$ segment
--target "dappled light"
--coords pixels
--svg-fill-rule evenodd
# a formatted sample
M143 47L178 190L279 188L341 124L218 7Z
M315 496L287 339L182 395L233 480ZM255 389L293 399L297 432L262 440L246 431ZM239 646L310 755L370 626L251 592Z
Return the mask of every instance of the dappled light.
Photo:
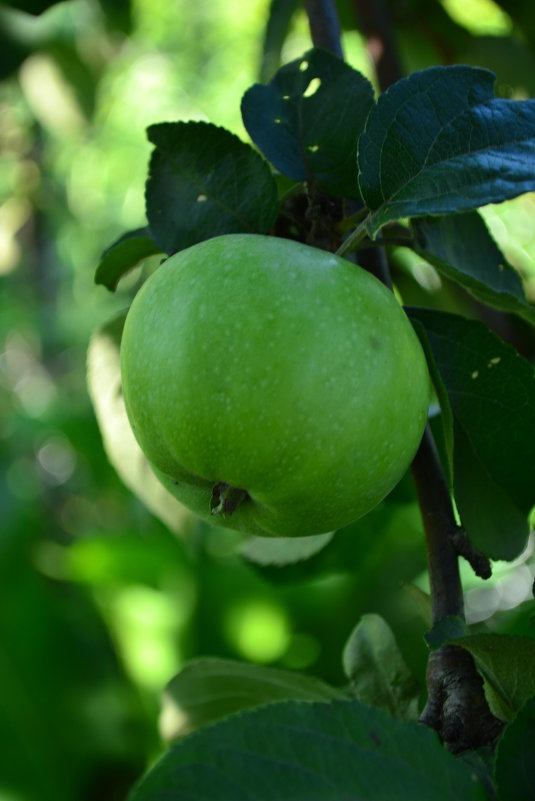
M260 600L250 599L237 606L231 608L227 611L225 625L228 640L236 651L245 659L262 663L269 663L281 659L285 654L289 645L289 625L283 608L279 607L275 604Z

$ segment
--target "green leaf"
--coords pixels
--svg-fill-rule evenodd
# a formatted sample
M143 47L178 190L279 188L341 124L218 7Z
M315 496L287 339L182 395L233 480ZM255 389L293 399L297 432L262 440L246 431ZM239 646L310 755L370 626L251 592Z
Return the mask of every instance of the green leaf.
M430 631L425 634L425 639L429 647L434 650L440 647L455 638L466 636L470 633L465 621L461 617L455 616L448 616L441 619L435 623Z
M168 721L164 734L168 739L177 737L236 712L284 700L327 701L347 698L347 693L331 686L314 677L260 665L215 658L201 658L190 661L165 688L162 720Z
M463 425L455 421L454 428L454 492L462 523L469 537L478 549L494 560L500 559L511 560L517 557L523 550L527 542L529 531L527 512L520 509L515 494L515 488L508 486L508 477L503 474L503 467L494 461L489 462L479 448L480 442L475 442ZM507 434L497 433L493 445L496 450L489 458L495 460L499 458L498 453L499 440L506 447ZM519 462L516 469L526 471L526 463Z
M495 777L500 801L527 801L535 796L535 780L534 776L535 754L535 698L532 698L522 707L513 721L506 728L498 744L495 765Z
M146 190L146 211L151 235L159 247L167 253L171 253L212 237L228 233L268 233L278 213L277 187L268 165L256 151L227 130L204 122L159 123L148 128L148 138L156 147L151 159Z
M277 169L297 181L317 181L330 195L360 198L357 176L356 157L358 140L373 102L373 90L369 81L334 55L319 49L312 49L303 56L280 69L268 86L256 84L247 91L242 100L242 113L244 124L253 141Z
M486 698L492 713L501 720L510 721L527 700L535 695L535 640L529 637L520 636L482 633L451 640L451 644L460 646L471 653L474 658L477 669L483 679Z
M383 708L394 717L405 719L418 719L418 687L401 654L392 631L384 619L377 614L365 614L352 632L344 649L343 656L344 672L351 682L351 687L357 699L364 703Z
M173 532L186 532L193 521L193 515L171 495L156 478L135 438L129 423L122 394L120 370L120 343L126 314L124 310L93 334L88 350L87 369L88 388L103 440L104 447L109 460L126 486L140 498L155 516L162 520Z
M492 202L497 203L535 189L535 100L513 101L494 97L495 74L486 70L464 66L427 68L399 81L381 96L370 114L359 144L358 162L360 188L366 204L372 213L367 222L368 233L374 237L385 223L403 218L466 211Z
M469 768L445 750L432 730L419 724L395 720L382 710L364 706L355 700L327 703L285 702L243 713L190 735L173 746L132 792L129 801L253 801L381 801L483 801L486 797L482 785Z
M414 250L447 277L462 285L482 302L507 312L513 312L535 324L535 308L527 302L520 276L507 262L488 230L483 220L476 211L461 214L415 220L412 227L416 242Z
M481 323L452 314L422 309L411 309L409 315L425 327L429 348L446 390L453 417L453 486L456 502L463 526L475 547L493 559L513 559L524 549L529 531L527 516L535 502L535 485L530 468L535 442L535 371L532 365Z
M487 801L498 801L494 779L494 754L492 748L485 746L474 750L466 750L456 755L458 759L462 760L478 778L484 786L487 796Z
M239 553L245 559L258 565L267 566L267 565L278 566L290 565L313 557L329 544L336 532L328 532L324 534L292 538L277 537L273 538L251 536L240 546Z
M451 407L447 390L437 365L435 361L434 356L425 327L417 318L416 314L412 314L412 310L407 310L411 319L412 324L419 338L425 353L428 365L431 380L439 402L445 453L448 460L451 474L453 469L453 431L454 427L453 414Z
M148 228L142 228L127 233L122 236L105 251L97 268L95 276L95 283L104 285L111 291L115 291L121 277L135 267L143 260L148 257L162 252L154 242L150 236Z

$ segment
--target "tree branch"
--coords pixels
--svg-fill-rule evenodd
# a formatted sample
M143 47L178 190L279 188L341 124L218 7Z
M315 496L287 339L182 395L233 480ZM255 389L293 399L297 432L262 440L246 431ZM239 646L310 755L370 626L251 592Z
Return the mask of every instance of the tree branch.
M447 616L455 616L464 617L463 594L458 565L458 556L451 539L457 529L448 488L430 429L427 427L411 468L423 521L427 547L429 575L431 587L432 621L434 623Z
M380 89L383 91L402 77L403 71L401 67L396 44L393 33L393 29L387 8L383 0L353 0L353 5L360 24L360 29L367 41L368 51L373 61Z
M341 30L335 0L305 0L305 7L308 18L312 41L315 46L320 47L329 51L343 59L343 52L341 42Z
M492 715L485 699L482 679L477 672L472 656L464 649L450 644L430 653L427 669L428 699L420 720L435 729L452 752L495 743L504 725ZM427 428L411 468L423 521L426 540L430 583L433 624L448 616L464 617L463 595L458 565L459 529L455 520L451 499L443 471L430 430Z
M337 227L344 215L344 205L342 200L325 194L314 182L308 182L308 208L306 214L308 230L306 241L309 245L333 252L340 246L340 237L337 231ZM335 0L305 0L304 4L308 18L311 36L313 45L324 49L343 59L343 52L341 42L341 30Z

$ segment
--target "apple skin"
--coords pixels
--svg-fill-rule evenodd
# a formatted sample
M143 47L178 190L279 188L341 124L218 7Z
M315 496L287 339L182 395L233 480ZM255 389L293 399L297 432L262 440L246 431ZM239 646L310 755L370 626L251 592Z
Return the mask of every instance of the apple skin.
M394 487L408 468L421 440L427 417L430 383L424 352L411 324L392 293L366 271L335 255L288 240L249 234L231 234L210 239L171 256L143 285L128 312L121 345L121 374L126 409L137 440L160 480L176 498L202 518L256 535L302 536L330 531L345 526L374 508ZM230 513L210 514L215 484L244 490L242 502Z

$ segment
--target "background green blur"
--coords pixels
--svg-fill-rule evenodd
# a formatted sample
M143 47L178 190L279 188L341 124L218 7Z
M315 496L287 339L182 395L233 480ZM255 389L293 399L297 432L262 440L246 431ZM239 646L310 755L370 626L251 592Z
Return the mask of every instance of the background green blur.
M144 128L164 120L207 119L246 138L239 112L240 95L263 73L302 54L310 45L306 17L299 3L280 51L262 55L269 0L71 0L51 6L14 2L37 16L0 4L0 474L0 801L83 801L123 799L135 779L160 752L167 727L160 703L161 690L187 659L199 655L224 656L312 672L337 685L344 682L340 656L343 645L362 612L381 612L393 628L406 660L423 688L426 651L422 637L427 625L425 558L419 515L410 481L405 479L390 499L362 522L341 533L325 558L278 571L256 569L237 556L238 535L210 529L185 516L165 525L172 511L155 516L121 480L108 460L86 384L86 355L92 334L129 304L140 278L139 270L123 281L115 295L94 284L94 271L103 250L125 231L145 225L143 189L150 151ZM496 5L488 0L391 2L404 70L457 61L492 67L498 74L498 91L513 98L535 95L535 24L529 2ZM499 630L531 632L533 565L530 549L515 566L498 565L494 580L484 587L465 570L468 618ZM524 278L527 294L535 300L535 198L527 196L484 212L499 243ZM400 249L392 255L403 300L426 299L432 305L475 313L469 302L426 265ZM356 25L352 2L340 3L347 60L373 80L372 67ZM533 358L533 342L522 329L528 357Z

